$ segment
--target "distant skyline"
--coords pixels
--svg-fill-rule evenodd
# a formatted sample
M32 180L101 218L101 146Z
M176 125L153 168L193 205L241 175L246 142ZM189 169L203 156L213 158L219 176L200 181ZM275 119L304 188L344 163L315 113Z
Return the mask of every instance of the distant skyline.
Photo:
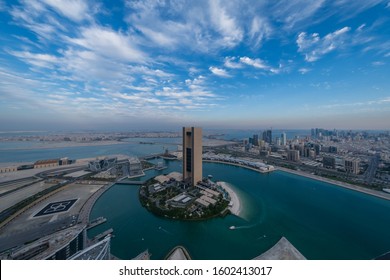
M0 130L50 130L73 129L134 130L146 128L152 130L173 129L184 126L201 126L207 129L262 129L270 127L277 129L309 129L313 127L344 129L390 129L390 1L368 0L361 1L331 0L307 1L303 0L259 1L136 1L32 0L10 1L0 0Z

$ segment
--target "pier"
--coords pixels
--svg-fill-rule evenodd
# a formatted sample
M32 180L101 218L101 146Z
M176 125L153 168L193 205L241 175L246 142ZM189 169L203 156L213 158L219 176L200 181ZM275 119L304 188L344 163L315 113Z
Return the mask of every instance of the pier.
M120 181L116 182L116 184L123 185L141 185L145 184L146 181L136 181L126 180L127 179Z
M97 226L101 224L106 222L107 220L107 219L103 217L100 217L90 222L87 227L87 230Z
M113 233L113 229L111 228L101 233L94 237L91 241L91 243L96 243L94 242L98 241L108 235Z

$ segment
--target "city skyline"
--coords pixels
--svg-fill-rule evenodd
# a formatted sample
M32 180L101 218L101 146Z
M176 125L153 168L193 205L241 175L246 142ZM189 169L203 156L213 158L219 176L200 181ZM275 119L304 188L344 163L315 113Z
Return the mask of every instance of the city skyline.
M63 2L54 0L8 1L0 0L0 41L0 104L1 130L100 129L134 129L149 128L168 129L189 125L211 128L242 128L271 127L282 129L325 127L331 129L389 129L390 109L389 60L390 56L389 23L390 1L384 1L300 1L228 1L122 1L118 2L73 0Z

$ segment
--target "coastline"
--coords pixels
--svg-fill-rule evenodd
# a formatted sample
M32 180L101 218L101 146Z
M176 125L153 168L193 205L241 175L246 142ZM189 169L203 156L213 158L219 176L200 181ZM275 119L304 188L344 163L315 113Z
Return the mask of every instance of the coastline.
M111 140L107 141L99 141L81 142L77 142L73 141L69 142L62 142L50 141L39 143L41 142L33 142L38 144L35 146L26 147L4 148L0 148L0 151L7 151L28 150L50 149L59 148L77 147L92 146L98 146L115 145L126 144L127 142Z
M274 170L278 170L296 175L301 176L315 180L331 184L348 189L359 192L374 196L380 198L387 200L390 200L390 194L387 194L383 192L370 189L343 182L327 178L311 174L306 173L302 171L293 170L281 167L276 166Z
M311 174L306 173L302 171L293 170L277 166L274 166L274 171L278 170L289 173L319 181L327 183L348 189L359 192L374 196L386 200L390 200L390 194L383 192L370 189L343 182L327 178ZM229 165L236 166L244 168L258 172L264 174L270 172L263 172L257 169L253 168L243 165L227 162L216 161L212 160L203 160L204 162L208 162L224 164Z
M233 215L239 216L242 209L240 201L238 196L234 190L228 185L228 183L220 181L216 183L221 186L223 188L228 192L231 199L231 207L229 207L229 209Z
M251 167L245 165L234 163L222 161L212 160L207 160L203 159L202 161L206 162L217 163L229 165L240 167L248 169L264 174L272 172L276 170L276 168L272 170L266 171L262 171L262 170Z

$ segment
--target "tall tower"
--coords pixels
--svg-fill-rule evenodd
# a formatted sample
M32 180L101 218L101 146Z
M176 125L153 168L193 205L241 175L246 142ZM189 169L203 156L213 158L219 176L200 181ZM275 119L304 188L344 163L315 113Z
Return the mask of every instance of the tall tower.
M284 131L281 135L281 140L282 138L281 143L281 145L284 146L288 143L287 142L286 134Z
M202 180L202 128L196 127L183 127L183 180L190 179L192 185L194 186L198 182Z

